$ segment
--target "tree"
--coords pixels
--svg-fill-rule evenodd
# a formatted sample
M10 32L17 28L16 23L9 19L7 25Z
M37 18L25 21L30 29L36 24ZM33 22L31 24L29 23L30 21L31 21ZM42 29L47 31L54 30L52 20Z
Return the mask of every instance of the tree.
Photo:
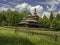
M3 26L1 25L6 26L14 26L18 24L23 18L23 17L27 17L28 14L30 14L26 11L24 11L20 13L21 12L14 10L16 11L12 11L11 9L6 10L8 11L2 11L0 14L0 22L1 20L0 25Z
M60 14L57 14L56 19L59 20L60 20Z
M53 12L51 11L50 17L50 21L51 23L54 18L53 13Z
M52 24L53 28L56 29L57 21L56 19L53 19Z
M60 14L57 14L55 20L56 18L55 28L56 30L60 30Z
M13 19L12 17L13 21L12 19L12 25L17 25L23 18L23 17L20 12L16 11L14 11L13 14Z
M0 27L2 23L2 16L0 11Z
M5 16L6 12L4 11L3 10L0 14L0 26L4 26L6 22L4 21L6 21L6 17Z
M54 20L53 12L51 10L50 19L49 17L50 23L50 28L53 28L52 24L53 18Z
M41 17L39 21L40 27L46 28L49 28L49 20L44 14L44 17L42 19Z
M27 11L23 11L21 14L22 16L27 17L30 13Z
M12 25L12 22L13 18L12 20L13 16L13 11L10 9L9 8L6 12L6 16L5 14L6 18L6 25L8 26Z

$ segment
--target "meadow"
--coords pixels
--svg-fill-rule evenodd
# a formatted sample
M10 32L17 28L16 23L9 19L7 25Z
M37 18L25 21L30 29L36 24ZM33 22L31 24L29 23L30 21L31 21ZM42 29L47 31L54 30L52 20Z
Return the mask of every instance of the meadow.
M10 28L0 27L0 45L60 45L60 37L57 38L57 40L56 42L53 36L41 35L34 34L28 33L26 33L26 31L31 32L42 33L52 35L60 35L60 31L47 31L37 30L27 29L23 28L25 29L21 28Z

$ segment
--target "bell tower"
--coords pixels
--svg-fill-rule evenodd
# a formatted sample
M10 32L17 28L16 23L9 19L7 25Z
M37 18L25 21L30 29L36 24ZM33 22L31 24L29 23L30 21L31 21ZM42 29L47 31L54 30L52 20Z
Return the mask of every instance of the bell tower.
M38 17L36 9L35 7L34 12L33 19L37 21L39 20L39 15Z
M36 8L34 10L34 15L37 15Z

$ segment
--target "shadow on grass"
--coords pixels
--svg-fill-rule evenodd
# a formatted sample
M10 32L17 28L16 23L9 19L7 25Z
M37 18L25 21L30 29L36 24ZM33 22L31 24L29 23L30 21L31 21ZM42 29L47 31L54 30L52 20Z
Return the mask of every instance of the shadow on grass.
M13 36L14 37L4 36L0 36L0 45L36 45L29 40L25 38Z

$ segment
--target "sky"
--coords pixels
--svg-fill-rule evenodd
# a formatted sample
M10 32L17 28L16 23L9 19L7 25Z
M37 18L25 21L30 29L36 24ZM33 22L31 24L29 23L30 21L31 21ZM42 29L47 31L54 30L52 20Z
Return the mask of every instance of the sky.
M1 11L5 11L9 9L10 9L14 11L15 10L22 11L26 10L32 13L33 15L34 12L35 7L36 8L38 16L39 15L40 16L44 15L49 16L49 15L51 11L55 12L60 13L60 0L0 0L0 13Z

